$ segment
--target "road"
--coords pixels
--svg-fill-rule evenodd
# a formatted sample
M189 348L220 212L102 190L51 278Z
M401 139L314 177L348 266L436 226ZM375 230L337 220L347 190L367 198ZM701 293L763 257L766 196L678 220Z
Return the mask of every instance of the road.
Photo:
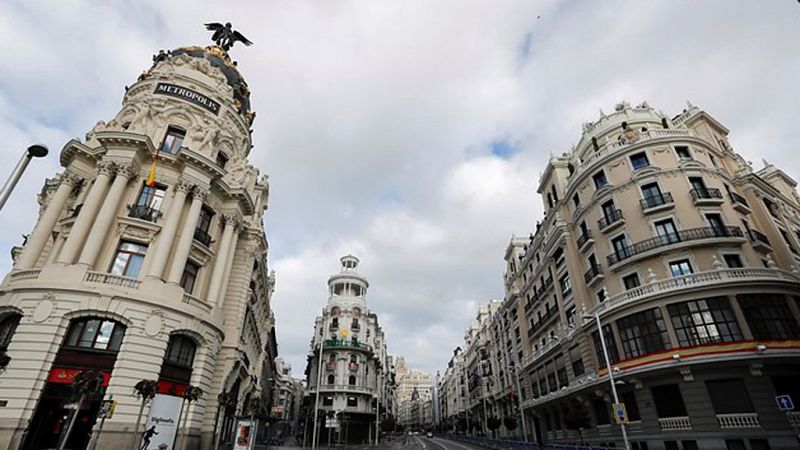
M385 444L381 444L377 449L386 450L486 450L480 447L460 442L448 440L441 438L428 438L421 436L404 436ZM377 447L367 446L347 446L346 450L375 450ZM266 447L267 450L281 450L300 449L300 447ZM325 447L320 447L319 450L325 450Z

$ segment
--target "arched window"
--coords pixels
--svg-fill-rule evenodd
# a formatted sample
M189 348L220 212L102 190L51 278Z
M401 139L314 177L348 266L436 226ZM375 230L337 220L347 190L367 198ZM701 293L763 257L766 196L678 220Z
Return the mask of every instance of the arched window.
M349 385L353 386L356 385L356 378L354 375L350 375L348 381Z
M171 335L165 358L166 363L185 368L192 368L197 346L195 342L190 338L184 335Z
M357 355L353 354L351 354L350 357L350 363L357 363L358 361Z
M335 307L331 308L331 313L330 311L331 316L335 316L334 317L339 315L341 311L339 307L337 306L333 306Z
M330 354L329 357L329 362L331 363L335 363L336 361L336 355L334 354Z
M83 318L72 321L64 343L64 347L68 347L111 351L118 352L126 329L125 325L112 320L99 318Z
M361 311L360 308L356 307L355 307L353 308L352 309L352 313L353 317L358 317L361 315Z
M327 376L327 384L331 385L335 384L335 376L332 374L331 374Z
M11 314L0 320L0 352L5 352L9 345L22 316L18 314Z

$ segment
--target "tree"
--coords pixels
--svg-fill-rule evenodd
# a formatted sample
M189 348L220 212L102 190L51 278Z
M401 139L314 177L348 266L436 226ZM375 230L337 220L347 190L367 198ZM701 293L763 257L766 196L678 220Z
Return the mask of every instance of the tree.
M500 427L502 423L502 421L498 418L493 416L489 416L487 420L487 428L492 432L492 436L495 437L496 432Z
M518 426L518 422L516 417L510 416L508 416L503 419L503 423L506 428L510 431L511 431L515 430Z
M134 396L141 399L141 403L137 418L136 425L134 429L132 446L133 450L137 450L141 419L145 405L154 398L158 391L158 382L155 380L149 380L143 379L136 383L134 387Z
M187 385L183 390L181 394L183 400L181 405L181 409L179 415L178 423L180 423L180 416L183 415L184 404L190 404L198 400L203 394L202 389L198 387L190 385ZM187 412L183 419L184 419L182 429L183 427L183 436L188 432L187 428L188 416L188 405L187 408ZM179 448L178 443L176 443L175 448ZM180 442L180 435L178 435L178 442Z
M58 450L64 449L78 414L84 401L98 397L102 391L102 385L104 381L104 377L103 373L97 370L84 370L74 376L72 382L72 398L76 403L76 407L73 411L67 428L58 445Z
M580 443L583 444L582 429L591 427L591 423L588 412L584 404L576 399L573 399L569 404L566 414L564 414L563 419L564 424L568 430L576 430L579 434Z

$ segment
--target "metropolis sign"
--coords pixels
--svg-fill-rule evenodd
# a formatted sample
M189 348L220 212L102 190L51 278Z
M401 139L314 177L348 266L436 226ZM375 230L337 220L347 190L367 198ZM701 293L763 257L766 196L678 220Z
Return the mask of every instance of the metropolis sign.
M220 108L220 104L212 100L206 96L190 89L167 83L158 83L155 89L154 93L157 94L167 95L183 99L202 107L216 115L219 113Z

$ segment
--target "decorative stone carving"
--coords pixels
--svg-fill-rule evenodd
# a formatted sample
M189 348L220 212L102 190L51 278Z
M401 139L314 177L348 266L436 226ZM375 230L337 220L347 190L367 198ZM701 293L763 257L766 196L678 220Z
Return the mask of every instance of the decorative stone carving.
M151 337L155 337L159 335L162 330L163 324L163 312L159 310L155 309L151 313L151 314L146 320L144 326L144 331L147 336Z
M194 186L192 193L193 198L199 199L200 201L205 202L208 197L210 193L208 188L206 187L198 186Z
M211 150L215 147L219 140L220 134L220 129L212 125L210 121L206 120L203 125L204 130L197 149L198 152L203 152L207 150Z
M47 320L51 316L53 309L55 296L50 292L48 292L43 295L43 299L39 302L33 312L32 317L33 321L37 323L41 323Z
M99 161L96 165L96 175L105 174L103 175L113 176L116 170L116 164L110 161Z
M229 186L236 187L241 187L246 186L257 177L257 171L252 166L248 164L244 158L235 158L230 164L228 171L223 179Z
M116 163L117 172L117 176L121 176L129 179L133 178L138 175L139 170L134 163Z
M185 180L179 180L175 187L176 191L181 192L188 194L192 192L195 186L192 183Z

